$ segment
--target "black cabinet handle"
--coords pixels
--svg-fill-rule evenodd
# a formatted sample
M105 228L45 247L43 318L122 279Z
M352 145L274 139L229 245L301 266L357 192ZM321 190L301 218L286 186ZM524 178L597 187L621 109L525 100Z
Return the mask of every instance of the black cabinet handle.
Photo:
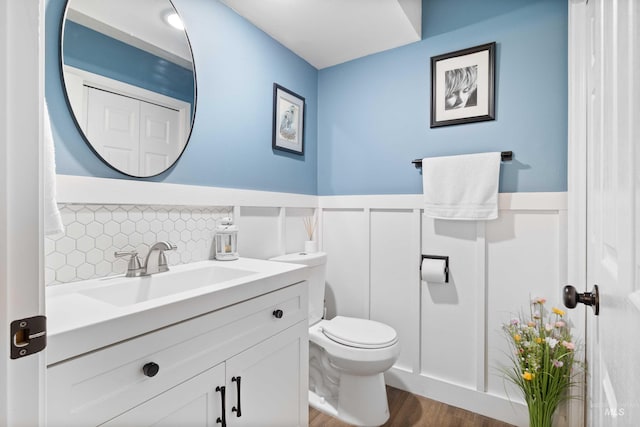
M159 371L159 365L153 362L148 362L150 363L145 364L142 369L144 375L148 377L154 377Z
M221 427L226 427L226 418L225 397L225 393L226 387L224 386L217 386L215 390L216 392L220 392L221 394L221 410L222 416L217 418L216 423L221 423Z
M282 318L284 313L283 310L279 309L277 309L272 312L273 316L278 319Z
M238 376L236 377L232 377L231 381L236 382L237 388L237 407L232 407L232 412L236 412L236 417L241 417L241 378L242 377Z

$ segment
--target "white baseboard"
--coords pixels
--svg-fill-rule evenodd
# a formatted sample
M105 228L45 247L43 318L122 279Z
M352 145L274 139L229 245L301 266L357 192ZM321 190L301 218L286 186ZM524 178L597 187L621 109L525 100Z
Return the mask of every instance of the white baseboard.
M419 375L392 367L385 375L385 380L388 385L403 390L441 402L511 424L524 427L528 426L528 417L526 405L520 402L512 402L501 396L497 396L459 385L429 377L423 374Z

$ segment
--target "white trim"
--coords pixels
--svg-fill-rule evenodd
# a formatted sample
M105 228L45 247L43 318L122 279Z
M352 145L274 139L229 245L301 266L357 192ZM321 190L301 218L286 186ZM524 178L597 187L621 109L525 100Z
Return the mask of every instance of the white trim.
M167 183L163 183L126 179L118 179L65 175L57 175L58 203L93 204L113 204L207 206L299 207L306 208L335 209L398 209L407 210L422 209L422 195L361 195L339 196L320 196L291 193ZM499 193L499 206L501 210L554 211L567 209L567 192L546 192L522 193Z
M57 175L57 194L59 203L95 204L171 205L192 206L241 206L264 207L307 207L312 208L318 206L317 196L310 195L216 187L163 183L124 179L115 179L62 175Z
M410 195L359 195L337 196L319 196L319 206L323 209L363 209L367 208L382 209L423 209L423 197L420 193ZM522 192L518 193L499 193L499 210L532 210L536 211L547 210L567 210L567 192Z
M565 244L567 257L566 280L579 289L587 289L586 267L587 263L587 116L588 95L587 90L587 72L589 35L588 33L589 23L586 0L568 0L568 138L568 207L566 215L563 219L567 225L567 237ZM582 387L576 399L569 399L567 406L567 425L585 425L585 407L587 400L585 387ZM576 317L576 330L585 332L585 318ZM586 335L583 342L588 345ZM584 351L581 356L584 361Z
M0 310L2 360L0 364L0 425L20 426L45 425L45 351L11 361L9 343L9 325L12 320L45 314L44 279L42 169L43 147L42 138L44 83L44 2L37 0L3 1L0 10L0 133L0 279Z
M476 259L479 260L476 272L476 277L478 277L478 297L476 303L476 376L476 391L486 393L487 385L487 320L488 292L488 284L486 264L487 260L486 251L486 225L484 221L478 221L476 227L476 236L477 240L476 247Z

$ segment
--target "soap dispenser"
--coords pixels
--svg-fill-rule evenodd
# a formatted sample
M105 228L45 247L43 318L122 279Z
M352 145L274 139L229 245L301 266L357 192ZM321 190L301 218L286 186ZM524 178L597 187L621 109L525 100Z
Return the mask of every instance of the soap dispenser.
M225 217L217 220L214 239L215 253L215 259L226 261L238 259L237 245L238 227L233 224L233 219L230 217Z

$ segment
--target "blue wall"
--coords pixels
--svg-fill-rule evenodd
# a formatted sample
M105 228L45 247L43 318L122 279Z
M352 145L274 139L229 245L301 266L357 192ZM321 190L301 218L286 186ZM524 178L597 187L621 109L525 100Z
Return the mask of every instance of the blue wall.
M64 27L63 49L65 60L65 64L77 68L181 100L192 104L194 96L193 74L191 70L112 38L69 20Z
M515 160L502 166L500 192L567 191L567 3L563 0L423 0L423 41L318 71L215 0L173 0L187 26L192 45L198 77L198 100L192 140L174 169L150 180L177 183L325 195L338 194L409 194L422 192L421 175L409 162L416 158L487 151L514 150ZM496 121L429 129L430 56L494 41L497 42L496 87ZM74 125L65 102L58 67L58 32L65 1L48 0L46 14L46 94L52 117L58 173L129 179L103 164L86 145ZM271 149L272 86L275 81L306 98L305 157Z
M567 1L558 0L423 0L423 41L319 71L318 169L318 194L409 194L422 192L421 174L410 162L415 158L489 151L514 150L515 161L501 164L500 192L516 192L567 191ZM496 72L496 120L485 122L430 129L430 56L497 41Z
M191 41L197 75L197 99L195 123L189 144L181 158L171 170L149 180L186 184L316 194L317 188L317 70L216 0L173 0L174 4L183 18ZM45 90L51 116L56 152L57 172L61 174L130 179L106 166L90 150L75 127L65 101L58 64L60 23L65 4L65 0L48 0L46 7L46 19ZM306 98L305 155L301 156L271 149L273 86L274 81Z

